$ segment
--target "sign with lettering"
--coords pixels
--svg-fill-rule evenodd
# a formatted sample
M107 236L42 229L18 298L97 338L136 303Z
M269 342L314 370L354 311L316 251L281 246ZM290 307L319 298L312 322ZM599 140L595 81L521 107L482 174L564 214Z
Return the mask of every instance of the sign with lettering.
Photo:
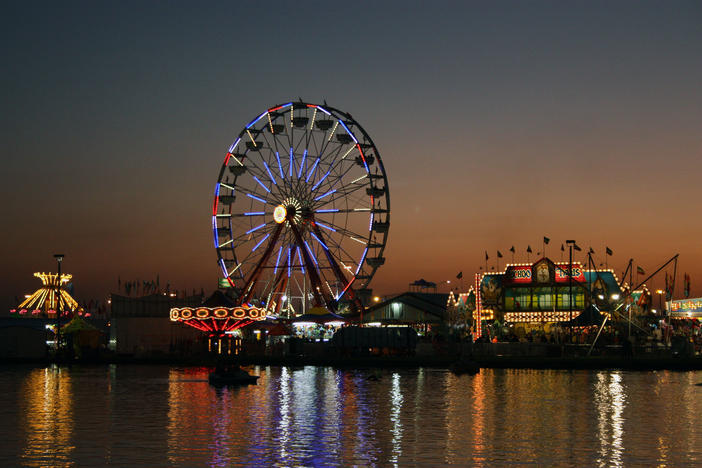
M671 308L672 306L672 312L677 314L692 313L697 313L702 312L702 298L696 298L692 299L677 300L672 301Z
M569 282L569 276L570 264L566 263L561 263L556 265L555 272L555 278L556 282L561 283L565 283ZM572 265L573 269L572 274L573 282L585 282L585 278L584 271L581 264L574 262Z
M532 280L532 273L531 266L514 266L508 268L507 275L507 281L514 283L530 283Z

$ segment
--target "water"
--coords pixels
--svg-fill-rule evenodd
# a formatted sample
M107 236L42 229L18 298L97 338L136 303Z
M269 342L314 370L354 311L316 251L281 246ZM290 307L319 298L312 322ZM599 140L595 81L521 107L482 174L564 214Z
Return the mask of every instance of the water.
M559 466L698 465L702 462L702 425L698 424L702 406L702 372L662 372L486 370L475 376L456 376L442 369L382 370L378 381L367 380L372 371L309 367L300 368L254 367L252 372L261 376L257 386L217 389L206 383L207 368L116 365L55 369L14 367L0 368L0 466L322 466L326 465L393 466L451 464L481 466L514 464Z

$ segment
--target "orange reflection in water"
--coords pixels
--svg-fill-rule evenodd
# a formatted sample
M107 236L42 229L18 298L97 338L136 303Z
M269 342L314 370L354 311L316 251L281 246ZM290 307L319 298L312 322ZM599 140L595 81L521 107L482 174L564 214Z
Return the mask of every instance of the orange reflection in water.
M72 455L75 447L72 443L73 427L74 422L73 413L71 381L70 370L55 367L32 370L25 380L21 390L25 393L24 426L26 433L25 445L22 451L23 465L28 466L49 466L58 467L69 466L73 464Z

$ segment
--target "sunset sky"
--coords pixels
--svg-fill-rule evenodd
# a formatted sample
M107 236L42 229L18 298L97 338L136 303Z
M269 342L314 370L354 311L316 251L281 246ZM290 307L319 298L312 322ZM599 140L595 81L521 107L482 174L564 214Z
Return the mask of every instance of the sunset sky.
M682 272L691 274L693 295L702 294L702 218L699 214L702 165L702 1L506 2L119 2L4 2L0 18L3 54L1 131L2 263L0 298L3 312L39 285L34 271L55 271L54 252L66 254L63 270L73 274L77 298L104 298L121 281L159 279L174 289L214 290L219 273L211 233L211 205L214 185L227 148L246 123L269 107L300 98L346 110L369 132L379 149L389 178L392 215L385 262L372 283L376 295L400 292L419 277L440 283L464 273L465 288L488 254L493 267L497 249L510 261L509 247L517 248L516 261L526 261L526 246L541 252L543 235L551 239L547 254L558 261L564 239L575 239L585 252L591 246L602 263L606 245L615 252L608 262L620 274L630 257L648 273L679 252L677 296L681 294Z

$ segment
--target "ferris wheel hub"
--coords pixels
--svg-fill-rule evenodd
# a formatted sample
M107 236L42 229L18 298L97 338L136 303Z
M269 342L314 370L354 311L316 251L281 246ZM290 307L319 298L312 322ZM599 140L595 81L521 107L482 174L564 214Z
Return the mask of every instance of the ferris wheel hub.
M287 216L287 209L283 205L279 205L275 207L273 214L274 221L279 224L284 222Z

